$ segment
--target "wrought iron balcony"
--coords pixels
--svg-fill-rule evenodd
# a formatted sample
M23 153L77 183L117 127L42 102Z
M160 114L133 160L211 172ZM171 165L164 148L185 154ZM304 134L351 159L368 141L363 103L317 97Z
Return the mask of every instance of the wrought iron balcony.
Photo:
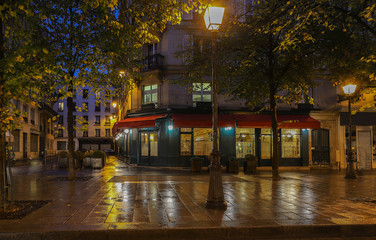
M143 71L160 70L163 66L163 64L164 56L160 54L153 54L155 55L151 55L144 58L142 63L143 63L142 69Z

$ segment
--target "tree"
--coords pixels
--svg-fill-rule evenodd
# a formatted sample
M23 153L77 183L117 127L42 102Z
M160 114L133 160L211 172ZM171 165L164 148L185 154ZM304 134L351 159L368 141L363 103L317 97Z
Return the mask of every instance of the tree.
M375 94L376 86L375 82L376 62L376 2L368 0L361 1L349 0L334 0L330 1L324 0L319 1L294 1L297 7L293 10L301 12L305 20L301 25L314 24L322 26L324 28L321 34L316 36L317 40L325 39L326 44L321 46L321 54L323 55L321 64L326 71L323 77L327 78L336 84L342 84L348 80L355 81L362 86L358 94L367 93ZM363 110L368 107L373 107L374 103L370 102L362 106L360 110Z
M308 27L301 24L301 13L294 11L294 6L288 1L271 0L273 1L259 1L245 7L249 11L239 13L237 10L227 15L228 22L222 25L218 39L218 60L219 70L218 77L219 91L223 94L233 98L246 100L252 110L270 110L272 122L273 142L272 166L273 170L273 180L279 180L279 144L277 114L277 103L284 103L291 104L302 99L303 95L308 93L310 87L314 85L312 81L315 71L315 47L314 40L308 32ZM210 74L210 60L203 58L203 47L206 41L197 36L192 48L182 52L190 61L187 65L187 70L184 77L192 82L202 80L204 76ZM318 31L314 26L310 26L314 32ZM244 10L244 5L239 8ZM235 5L230 9L236 9Z
M92 1L72 0L53 0L47 1L38 0L34 2L34 11L39 17L43 35L48 41L52 51L56 52L54 63L58 70L53 80L61 95L67 98L67 109L69 164L69 180L75 179L73 159L74 144L73 139L73 92L77 89L78 94L80 87L88 86L95 90L102 89L111 89L129 84L129 78L123 78L119 76L119 70L127 71L128 76L138 75L139 61L134 60L140 57L141 47L145 44L158 41L158 36L165 28L167 24L176 24L180 22L182 12L187 12L197 5L198 1L140 0L133 1L101 0ZM112 97L107 94L105 98ZM114 91L120 91L120 87Z
M20 113L15 107L12 100L22 100L38 106L38 101L46 92L41 93L42 86L46 86L46 81L45 76L48 75L49 63L49 56L45 47L46 44L40 36L34 15L30 8L30 1L26 0L14 1L2 0L0 3L0 175L0 205L6 210L7 191L3 191L5 186L9 183L4 182L4 174L6 174L6 162L7 158L5 149L6 145L5 132L14 128L22 117Z

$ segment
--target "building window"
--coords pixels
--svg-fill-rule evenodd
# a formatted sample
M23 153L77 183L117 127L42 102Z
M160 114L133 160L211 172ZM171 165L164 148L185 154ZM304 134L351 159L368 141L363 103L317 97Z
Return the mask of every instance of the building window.
M77 130L73 129L73 137L76 137L76 131Z
M89 97L89 90L87 89L83 89L83 99L88 99Z
M110 116L105 116L105 125L110 125Z
M58 124L64 124L64 116L62 115L61 114L58 118Z
M101 117L99 116L95 116L95 125L100 125L100 121Z
M84 112L88 112L89 110L89 106L87 102L83 102L82 107L82 111Z
M16 109L20 110L20 101L18 100L14 100L14 104L15 108Z
M158 156L158 133L156 132L141 132L141 156Z
M183 156L191 156L192 154L192 128L181 128L180 131L180 155Z
M58 129L58 137L63 137L63 129Z
M149 103L157 103L158 101L158 85L156 84L153 85L143 86L143 92L142 90L143 97L142 95L143 102L144 104Z
M89 123L88 116L83 116L83 124L88 124Z
M95 92L95 95L96 99L100 99L101 92L98 90Z
M59 112L63 112L64 110L64 102L59 102L58 105L58 110Z
M88 137L88 131L83 131L83 137Z
M271 159L272 154L272 129L261 129L261 159Z
M26 123L28 122L28 107L25 103L23 106L23 118Z
M57 141L57 150L67 150L66 145L66 141Z
M101 105L99 101L96 101L95 106L95 112L100 112L101 110Z
M106 102L105 105L105 112L110 112L110 102Z
M36 109L32 108L30 110L30 121L32 125L35 125L35 110Z
M212 150L212 140L213 142L212 135L212 129L210 128L194 128L193 134L194 140L194 155L209 156Z
M76 115L73 115L73 126L77 125L76 124L76 117L77 119Z
M299 129L281 129L281 134L282 158L299 158L301 157L301 153L300 149L301 149L300 145L301 139L301 133Z
M245 158L246 153L247 154L251 154L255 155L255 129L253 128L237 128L236 131L236 158Z
M105 129L105 133L106 137L110 137L111 135L110 129Z
M211 88L211 84L209 83L193 83L192 88L192 100L194 104L197 102L210 102L212 101L211 96L212 98Z
M96 137L100 137L101 133L100 135L101 132L100 129L95 129L96 134L95 135Z

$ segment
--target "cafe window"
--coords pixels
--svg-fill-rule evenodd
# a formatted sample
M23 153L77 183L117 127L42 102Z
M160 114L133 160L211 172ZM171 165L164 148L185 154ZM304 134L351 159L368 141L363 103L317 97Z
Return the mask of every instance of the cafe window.
M236 158L245 158L246 153L247 154L251 154L255 155L255 129L253 128L237 128L236 131Z
M261 137L260 135L261 143L261 159L271 159L272 153L272 129L261 129Z
M212 128L194 128L193 134L194 138L194 155L209 156L212 150L212 142L213 144L212 135Z
M183 156L191 156L192 154L192 128L181 128L180 131L180 155Z
M94 136L99 137L100 137L101 133L100 129L95 129L96 135Z
M301 150L300 152L301 146L300 144L301 140L301 133L300 129L283 129L282 128L281 133L282 158L300 158L301 156Z

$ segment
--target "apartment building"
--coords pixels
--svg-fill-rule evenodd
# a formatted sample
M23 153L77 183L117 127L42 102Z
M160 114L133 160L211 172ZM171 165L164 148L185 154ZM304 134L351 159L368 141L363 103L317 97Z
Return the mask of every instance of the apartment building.
M110 94L111 90L102 90L94 91L88 87L86 87L77 90L73 95L75 108L73 113L74 119L74 142L75 150L79 150L83 151L90 150L101 150L108 151L114 149L114 143L111 131L111 127L114 122L115 109L112 105L112 101L108 100L104 101L102 97L103 94ZM67 100L60 97L53 107L59 115L55 124L55 143L57 151L68 150L67 114Z
M9 144L12 150L15 154L15 160L23 160L36 159L46 154L51 155L55 153L54 143L53 124L52 118L57 115L50 104L43 102L39 104L39 107L35 104L25 102L17 100L13 100L14 105L21 113L23 117L23 121L18 123L16 128L11 133L12 139Z

